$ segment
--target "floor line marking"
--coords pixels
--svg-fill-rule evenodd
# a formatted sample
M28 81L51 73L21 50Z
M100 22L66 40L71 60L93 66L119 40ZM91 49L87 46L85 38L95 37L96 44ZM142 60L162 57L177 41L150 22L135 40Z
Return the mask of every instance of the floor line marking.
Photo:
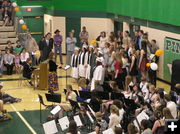
M21 115L19 111L17 111L17 110L14 106L13 104L10 104L12 108L16 113L19 117L24 123L27 127L32 133L33 134L37 134L35 131L30 125L25 118Z

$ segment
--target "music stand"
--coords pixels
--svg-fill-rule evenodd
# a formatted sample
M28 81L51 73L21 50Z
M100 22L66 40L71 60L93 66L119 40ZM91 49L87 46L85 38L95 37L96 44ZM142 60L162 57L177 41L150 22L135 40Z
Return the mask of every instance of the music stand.
M67 86L67 71L71 66L68 65L66 66L63 68L64 67L59 68L63 70L66 72L66 78L65 76L66 80L66 85L64 86Z
M124 102L125 97L124 94L120 93L118 93L112 92L111 95L111 100L113 100L117 99L123 102Z
M52 107L52 105L50 105L50 106L45 104L43 100L43 98L39 93L38 96L40 104L40 122L42 125L42 110L41 105L43 105L47 108L45 109L48 109L48 107Z
M90 99L92 95L91 96L91 92L87 91L79 91L80 98L86 99Z
M97 92L97 96L102 100L109 100L109 93L107 92L99 92L101 91Z
M61 94L56 93L50 94L47 93L45 94L47 101L52 102L52 105L49 107L54 108L55 105L53 104L57 103L61 103Z

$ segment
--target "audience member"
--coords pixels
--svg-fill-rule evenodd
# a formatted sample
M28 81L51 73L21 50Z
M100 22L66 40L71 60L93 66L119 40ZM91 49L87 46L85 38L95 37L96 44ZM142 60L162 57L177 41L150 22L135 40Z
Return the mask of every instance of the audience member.
M89 33L87 31L85 25L84 27L83 25L82 30L79 35L80 41L80 49L84 43L87 44L88 44Z
M61 64L63 64L62 55L62 46L63 38L61 34L60 36L60 32L58 29L53 33L55 34L54 37L54 47L55 59L55 63L57 58L58 52L59 54L59 59ZM68 47L67 48L68 50Z
M13 54L14 49L10 40L7 41L7 47L6 45L5 50L6 52L8 48L9 49L11 54Z
M7 52L4 56L4 65L7 69L7 75L12 75L13 71L14 61L14 55L11 54L10 51L11 50L7 50Z
M15 48L14 49L14 53L16 53L20 54L22 51L23 47L20 42L20 40L17 40L16 43L17 44Z
M71 120L69 124L69 128L67 133L65 134L81 134L78 130L78 128L76 122L73 120Z
M66 63L68 65L72 65L70 64L71 62L71 56L72 56L75 49L75 48L77 41L76 37L73 36L75 35L71 32L70 32L68 37L66 38L67 50L67 55L66 60L67 58Z

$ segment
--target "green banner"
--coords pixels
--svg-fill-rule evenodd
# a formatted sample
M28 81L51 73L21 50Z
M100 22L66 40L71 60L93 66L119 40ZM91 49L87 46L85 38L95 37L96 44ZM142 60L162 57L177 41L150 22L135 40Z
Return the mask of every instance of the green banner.
M180 59L180 40L167 37L166 36L164 43L164 80L165 80L170 82L171 80L171 72L172 62L177 59Z

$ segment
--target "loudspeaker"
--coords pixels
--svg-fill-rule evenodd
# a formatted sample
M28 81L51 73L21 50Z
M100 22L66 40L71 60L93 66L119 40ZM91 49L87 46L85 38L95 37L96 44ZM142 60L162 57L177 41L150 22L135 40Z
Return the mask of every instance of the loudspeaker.
M172 63L172 70L171 83L171 90L175 91L175 88L174 88L177 83L180 83L180 60L174 60Z

